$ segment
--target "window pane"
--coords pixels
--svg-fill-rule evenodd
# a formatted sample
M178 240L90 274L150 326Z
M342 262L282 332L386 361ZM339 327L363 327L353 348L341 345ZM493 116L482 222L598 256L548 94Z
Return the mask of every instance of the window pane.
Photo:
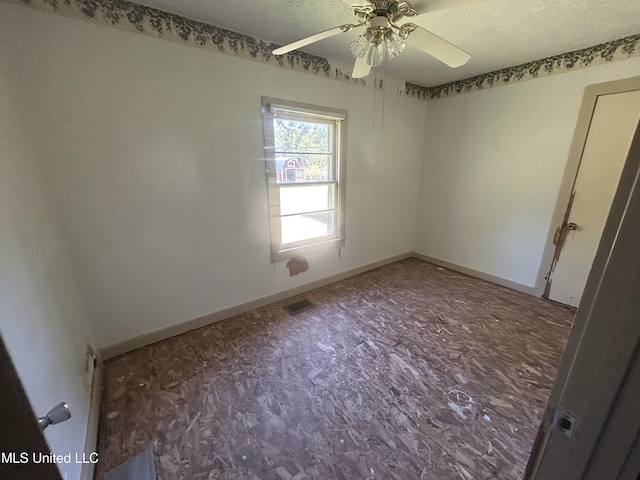
M285 244L334 234L333 219L334 215L333 211L310 214L298 215L281 218L281 223L282 243Z
M302 213L321 210L333 209L333 199L334 185L328 185L300 186L280 187L280 203L281 215L289 215Z
M331 153L330 130L330 125L321 123L276 119L273 120L274 124L275 150L281 152Z

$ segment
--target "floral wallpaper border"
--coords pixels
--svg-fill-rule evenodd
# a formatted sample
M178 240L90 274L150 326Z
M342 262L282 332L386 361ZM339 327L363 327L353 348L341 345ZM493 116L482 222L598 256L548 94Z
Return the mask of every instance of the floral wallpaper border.
M364 80L352 79L348 73L343 73L341 66L333 66L326 58L299 51L294 51L282 56L274 56L272 52L279 44L268 42L224 28L125 0L7 0L11 3L17 3L72 18L85 20L131 32L135 32L171 41L216 51L226 54L346 82L367 85Z
M270 52L279 45L233 31L125 0L7 0L12 3L17 3L70 17L194 46L340 81L383 89L383 82L375 77L370 83L363 79L352 79L347 71L350 66L331 64L327 58L296 51L277 57ZM540 77L624 59L640 55L640 33L613 41L465 79L433 87L426 87L403 81L395 81L394 93L421 100L432 100Z
M537 78L544 75L550 75L624 59L634 56L640 56L640 34L639 34L586 48L507 68L462 80L433 87L426 87L406 82L405 89L405 95L425 100L437 99L491 87Z

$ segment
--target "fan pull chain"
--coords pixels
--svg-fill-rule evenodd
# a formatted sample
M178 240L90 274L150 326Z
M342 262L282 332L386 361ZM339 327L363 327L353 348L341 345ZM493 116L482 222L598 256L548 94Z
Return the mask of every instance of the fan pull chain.
M373 92L374 98L373 106L372 125L372 133L375 133L375 124L376 114L377 108L376 110L377 92L377 70L374 70Z
M385 59L384 70L384 74L382 86L383 91L382 108L381 130L385 129L384 128L385 106L386 100L387 78L387 70L388 58L388 54L386 54L387 58Z

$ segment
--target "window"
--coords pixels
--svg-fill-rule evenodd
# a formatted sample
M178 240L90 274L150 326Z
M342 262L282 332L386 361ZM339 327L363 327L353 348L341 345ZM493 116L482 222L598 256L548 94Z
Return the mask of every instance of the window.
M263 97L262 104L271 232L272 260L277 261L330 247L344 246L345 176L346 112L322 107Z

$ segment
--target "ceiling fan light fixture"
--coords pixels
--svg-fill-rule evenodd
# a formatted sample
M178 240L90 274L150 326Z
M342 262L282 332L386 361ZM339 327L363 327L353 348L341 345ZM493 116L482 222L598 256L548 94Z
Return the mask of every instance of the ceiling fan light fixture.
M385 56L385 44L381 42L377 44L370 44L367 51L366 61L368 65L372 67L376 67L380 65L384 62Z
M350 44L350 48L352 53L358 58L365 56L367 52L372 40L372 36L371 32L367 29L366 31L356 37Z
M388 58L394 58L401 54L404 50L406 46L406 42L404 38L399 34L393 31L394 30L389 30L385 35L384 42L386 47Z
M405 49L406 45L405 39L401 33L398 33L387 27L383 29L377 28L369 28L353 40L350 45L351 52L358 58L365 57L367 64L372 67L376 67L382 64L386 58L395 58Z

